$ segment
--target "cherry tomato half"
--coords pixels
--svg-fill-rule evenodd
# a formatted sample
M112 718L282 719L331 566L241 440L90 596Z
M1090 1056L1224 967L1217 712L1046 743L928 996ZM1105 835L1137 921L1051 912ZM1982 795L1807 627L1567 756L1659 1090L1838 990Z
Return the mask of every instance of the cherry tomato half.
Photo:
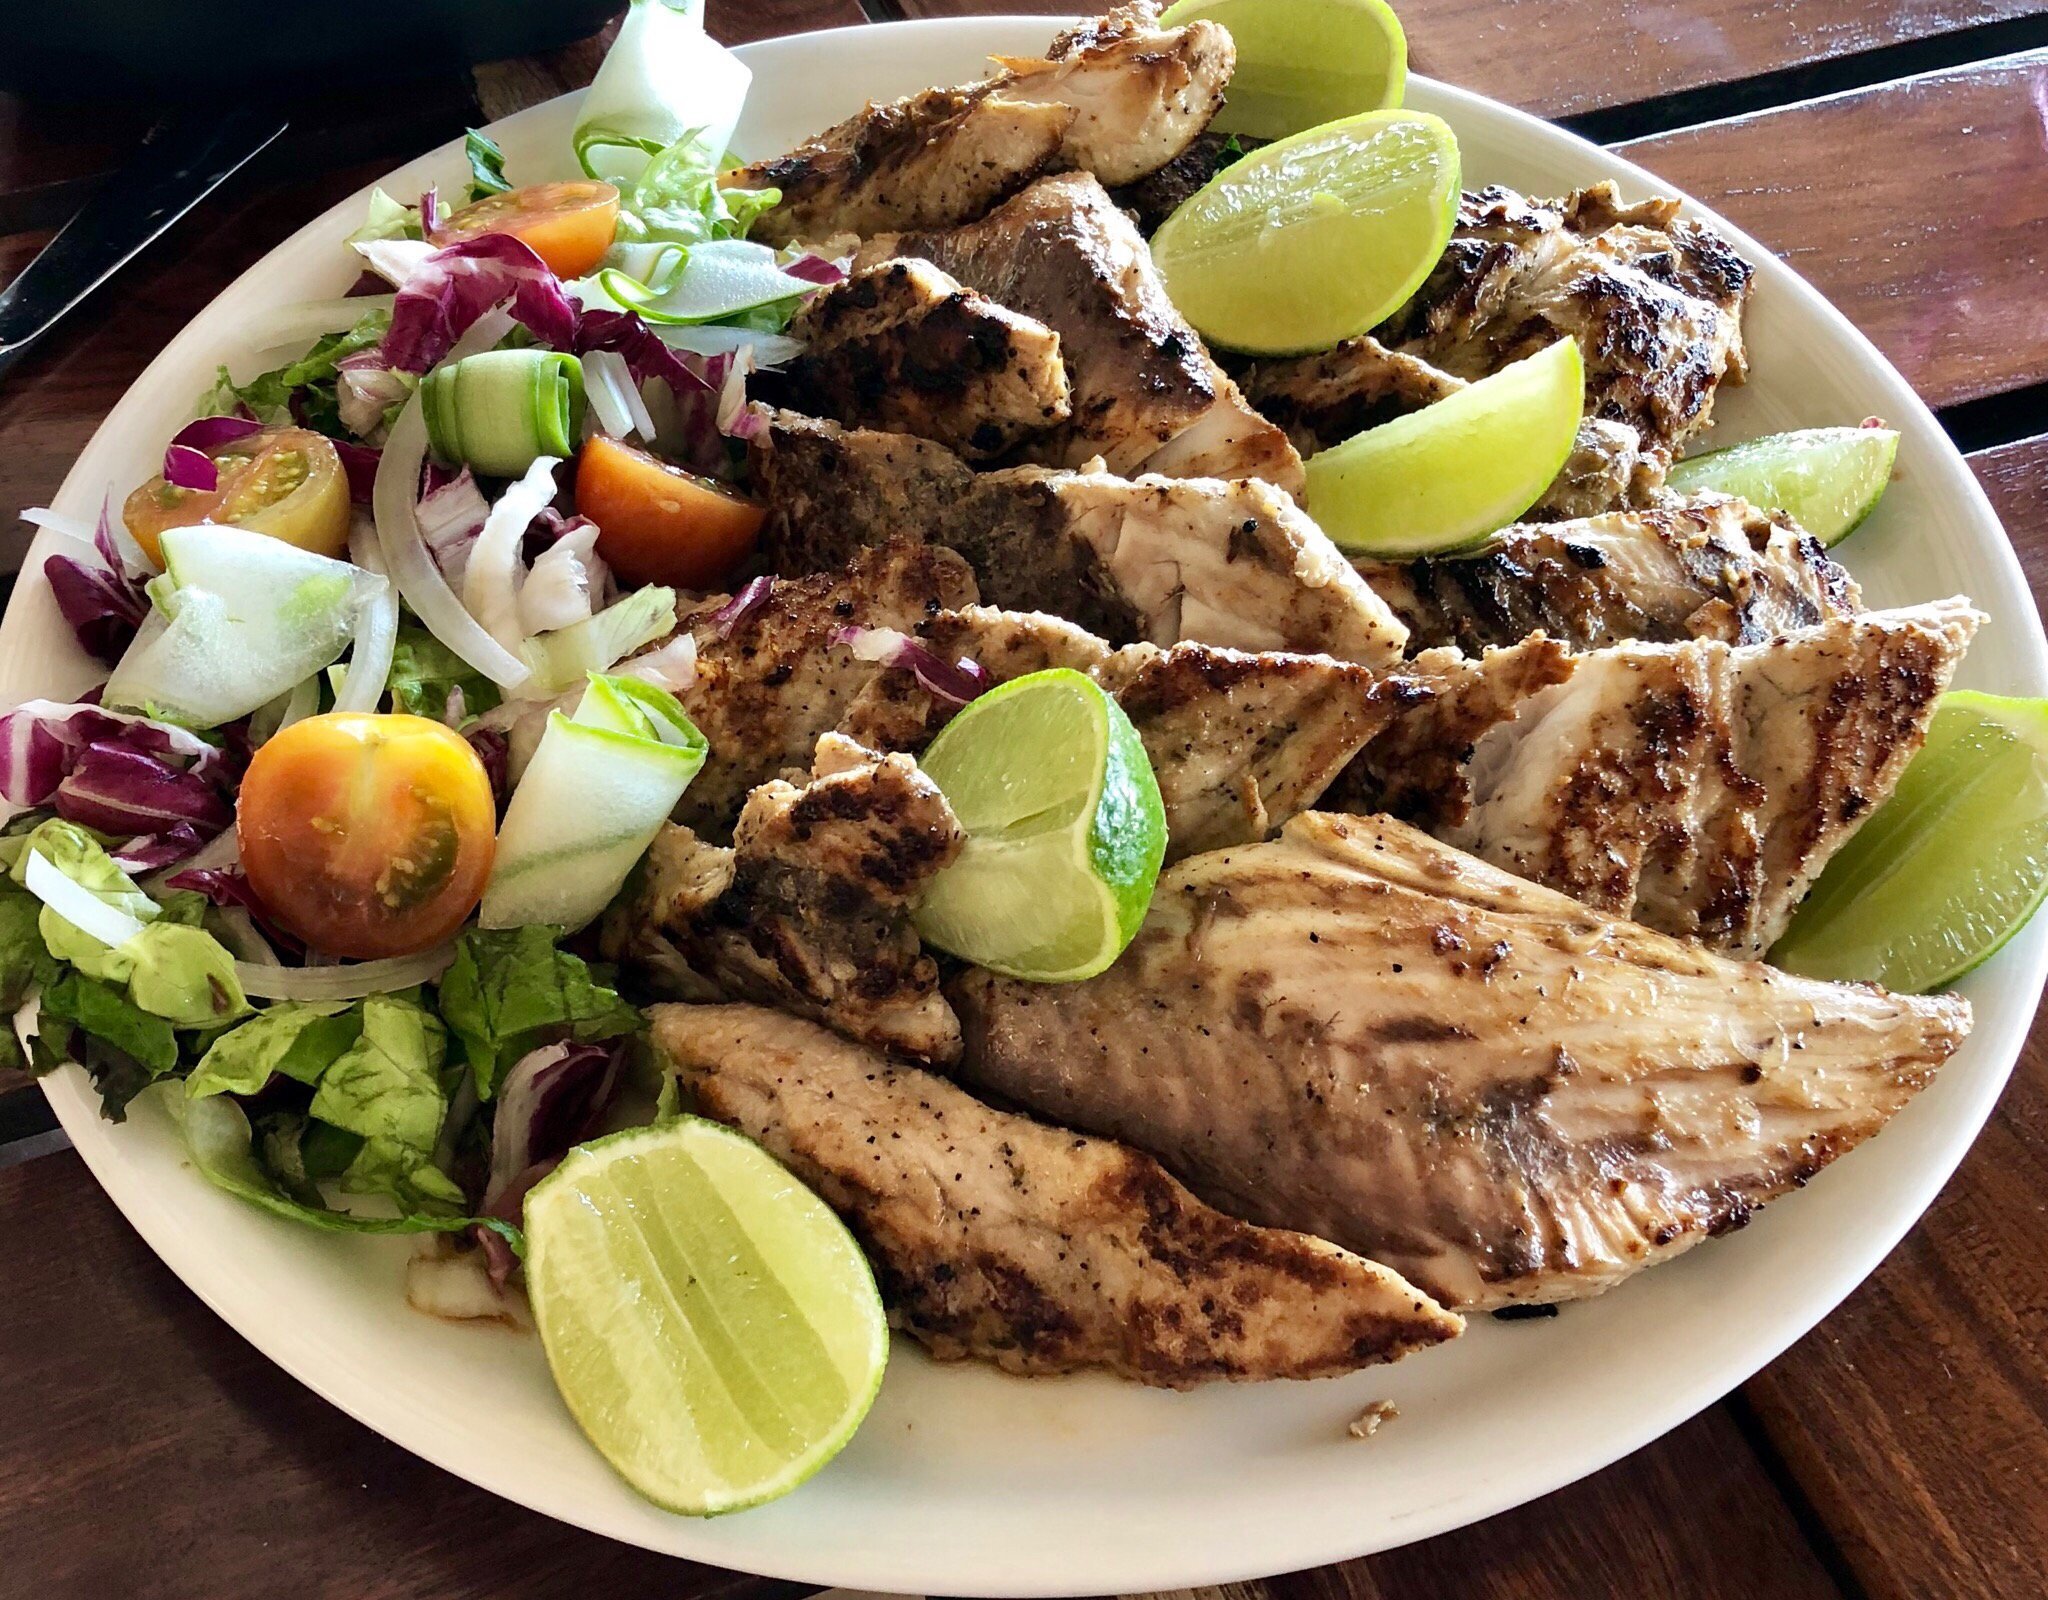
M233 524L329 557L342 558L347 549L351 510L347 476L332 442L309 429L284 427L264 430L227 443L211 452L219 478L212 491L181 489L158 476L135 489L123 505L123 521L150 560L161 568L160 536L164 530L208 521Z
M575 509L598 525L597 550L614 570L633 584L666 584L700 591L718 586L751 551L766 514L764 507L715 483L599 434L586 441L578 459L575 484Z
M452 936L479 903L495 857L495 807L488 774L468 741L441 723L410 715L331 713L294 722L257 749L239 791L237 826L242 862L251 887L280 924L320 952L357 959L422 952Z
M610 184L587 179L525 186L480 199L451 213L435 227L431 241L440 247L484 234L509 234L527 244L560 279L582 277L594 269L614 241L619 208L620 192Z

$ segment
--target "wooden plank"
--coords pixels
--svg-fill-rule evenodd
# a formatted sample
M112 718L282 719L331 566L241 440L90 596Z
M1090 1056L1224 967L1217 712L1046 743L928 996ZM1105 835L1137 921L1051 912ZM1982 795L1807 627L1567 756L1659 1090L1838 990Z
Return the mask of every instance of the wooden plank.
M2048 1372L2048 1024L2038 1021L2009 1087L1966 1161L1910 1237L1841 1309L1746 1388L1745 1397L1872 1600L1964 1595L1976 1600L2038 1600L2048 1586ZM2037 600L2048 598L2048 437L1972 457L2029 572Z
M2048 49L1623 145L1620 151L1729 216L1803 272L1873 339L1931 403L1945 405L2032 383L2048 374L2048 300L2039 293L2040 270L2048 258L2048 162L2042 159L2043 109L2048 103Z
M630 1550L517 1509L424 1464L354 1423L268 1363L186 1292L120 1218L70 1151L0 1171L0 1397L0 1534L11 1570L36 1573L42 1593L269 1598L283 1572L304 1600L491 1595L501 1600L585 1590L622 1596L779 1596L792 1590ZM1537 1505L1402 1551L1237 1592L1270 1600L1369 1600L1444 1590L1546 1600L1653 1591L1667 1600L1830 1600L1837 1595L1727 1413L1715 1410L1626 1462Z
M551 1599L565 1594L763 1600L804 1591L636 1550L519 1509L411 1457L304 1389L224 1326L161 1265L99 1191L79 1159L68 1151L0 1171L0 1351L0 1532L12 1594L271 1600L287 1591L297 1600Z
M1414 69L1549 117L1568 115L1818 62L1974 26L2038 13L2038 0L1691 0L1680 10L1651 5L1616 6L1609 0L1398 0ZM906 16L928 17L1023 11L1068 14L1085 7L1068 0L900 0Z

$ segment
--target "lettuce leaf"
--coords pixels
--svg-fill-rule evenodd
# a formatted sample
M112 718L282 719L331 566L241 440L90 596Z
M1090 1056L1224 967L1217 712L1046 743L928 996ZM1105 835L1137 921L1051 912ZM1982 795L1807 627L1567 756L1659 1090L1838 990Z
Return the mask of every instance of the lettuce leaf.
M267 425L297 423L333 437L352 436L342 422L335 390L338 364L347 356L378 346L390 324L390 312L373 309L348 330L322 336L302 358L237 386L224 366L219 369L215 387L201 402L200 415L235 415L245 410Z
M360 1040L364 1023L359 1006L346 1002L279 1002L213 1040L188 1079L187 1092L193 1099L223 1093L254 1096L277 1074L310 1085L318 1084L325 1072Z
M313 1203L319 1199L301 1165L275 1172L258 1157L251 1123L240 1104L224 1095L192 1100L180 1095L173 1103L195 1166L215 1187L285 1219L328 1231L376 1234L461 1231L480 1224L500 1233L515 1250L523 1253L523 1235L511 1225L494 1220L413 1211L387 1218L362 1216ZM264 1150L281 1152L286 1138L296 1147L296 1134L281 1123L265 1130Z
M495 683L469 666L424 628L410 623L400 627L387 684L396 710L439 721L444 719L451 690L460 689L466 716L474 716L498 704L501 696Z
M509 191L513 186L505 176L503 150L487 134L473 128L466 131L465 152L471 176L469 200L473 202L491 195Z
M442 1016L459 1041L481 1098L489 1099L501 1077L522 1055L544 1043L592 1043L639 1031L645 1023L639 1011L598 978L581 958L557 948L558 930L540 925L500 930L473 930L461 940L455 961L441 980L439 995Z
M433 1164L434 1151L448 1107L440 1075L448 1048L444 1024L412 994L370 996L361 1003L361 1035L321 1073L309 1112L315 1119L361 1137L364 1143L340 1178L346 1192L388 1194L413 1209L431 1210L462 1206L461 1189Z

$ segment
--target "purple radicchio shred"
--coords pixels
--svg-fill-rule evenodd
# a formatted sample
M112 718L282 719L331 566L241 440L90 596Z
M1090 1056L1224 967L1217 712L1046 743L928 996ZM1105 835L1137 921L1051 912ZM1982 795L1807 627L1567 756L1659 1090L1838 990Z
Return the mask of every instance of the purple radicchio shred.
M156 756L109 741L84 746L54 791L54 803L60 818L114 835L148 835L187 822L210 837L233 822L233 807L217 785L191 771L183 770Z
M438 192L436 187L430 185L421 195L418 204L419 223L424 237L431 240L440 223Z
M822 285L829 285L843 281L848 275L844 267L836 261L813 253L805 253L784 264L782 269L787 275Z
M263 430L263 425L255 420L238 416L213 416L194 420L182 427L170 442L173 447L186 447L203 452L209 452Z
M103 565L98 567L66 554L51 555L43 566L55 601L82 649L107 666L117 664L150 610L144 586L149 574L130 568L113 536L111 501L103 501L93 543Z
M920 685L934 698L952 707L963 706L994 686L990 674L971 658L963 657L951 664L910 638L893 630L849 626L836 629L831 642L852 648L864 659L875 660L886 666L910 671Z
M230 812L237 762L189 732L136 715L112 712L85 701L63 705L31 700L0 717L0 796L18 806L34 807L51 803L89 752L111 750L145 757L156 763L148 776L188 777L205 784ZM154 831L148 826L131 831Z
M191 446L174 443L167 447L162 464L162 475L168 484L181 489L200 492L211 492L218 487L219 471L213 459L202 451Z
M608 1044L554 1044L531 1051L515 1064L498 1090L493 1128L490 1173L479 1215L519 1224L526 1194L571 1148L596 1134L616 1090L627 1046L622 1039ZM479 1228L475 1236L488 1255L492 1280L502 1287L515 1263L508 1246L493 1230Z
M190 822L178 822L162 832L134 837L111 854L113 862L131 875L159 871L193 854L208 841Z
M391 324L375 355L380 364L406 372L424 373L445 357L471 325L501 304L547 348L570 350L579 328L579 312L560 282L529 246L507 234L485 234L452 243L424 259L395 297Z
M760 576L751 580L706 619L715 636L721 640L729 640L746 621L769 600L773 586L772 577Z
M482 726L473 726L462 731L483 765L501 814L509 797L510 781L510 755L509 738L503 730Z
M199 893L217 907L238 907L246 911L271 943L288 954L299 955L305 951L303 943L281 928L266 905L258 897L240 867L208 867L183 870L164 881L167 888Z
M344 439L331 439L347 478L352 504L369 505L373 497L375 478L381 457L381 450Z

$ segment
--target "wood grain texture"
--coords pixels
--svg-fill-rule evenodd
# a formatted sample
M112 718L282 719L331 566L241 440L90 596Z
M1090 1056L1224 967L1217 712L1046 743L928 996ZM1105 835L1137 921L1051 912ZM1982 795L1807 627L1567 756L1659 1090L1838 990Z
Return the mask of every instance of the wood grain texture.
M1590 1600L1594 1597L1654 1596L1661 1600L1821 1600L1841 1594L1801 1535L1794 1519L1725 1409L1716 1407L1626 1461L1542 1500L1465 1530L1361 1560L1239 1587L1230 1600L1407 1600L1416 1596L1459 1596L1479 1600Z
M2039 1021L1998 1107L1955 1177L1905 1242L1842 1308L1747 1387L1745 1397L1872 1600L1908 1600L1955 1595L1978 1600L2037 1600L2048 1588L2048 1384L2048 1023ZM2048 596L2048 437L1972 457L2007 526L2040 601Z
M1617 6L1610 0L1400 0L1398 7L1415 69L1547 116L1562 116L1748 77L2038 12L2038 0L1685 0L1684 5L1644 4ZM955 16L998 11L1067 14L1081 8L1075 0L900 0L904 14L917 17Z
M76 1155L66 1152L0 1171L0 1443L0 1593L54 1600L193 1600L456 1600L554 1600L563 1595L767 1600L804 1591L644 1552L548 1520L465 1484L393 1446L297 1384L208 1312L156 1259L100 1192Z
M2041 380L2048 357L2048 299L2039 289L2048 255L2048 49L1624 145L1620 151L1725 214L1789 261L1864 329L1932 405L1955 403Z

